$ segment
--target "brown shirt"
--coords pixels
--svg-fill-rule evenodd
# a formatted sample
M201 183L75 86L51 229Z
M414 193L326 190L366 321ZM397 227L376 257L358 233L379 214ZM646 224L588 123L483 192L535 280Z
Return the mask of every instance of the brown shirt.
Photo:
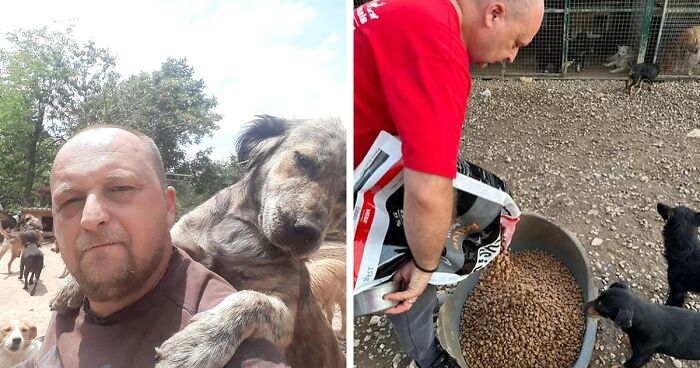
M82 309L53 314L41 350L33 360L24 363L24 367L154 367L155 348L188 324L193 315L211 308L236 290L226 281L189 257L184 251L174 248L168 268L156 287L135 303L109 316L101 318L91 313L87 300ZM227 367L287 367L282 362L282 354L267 340L250 340L242 344Z

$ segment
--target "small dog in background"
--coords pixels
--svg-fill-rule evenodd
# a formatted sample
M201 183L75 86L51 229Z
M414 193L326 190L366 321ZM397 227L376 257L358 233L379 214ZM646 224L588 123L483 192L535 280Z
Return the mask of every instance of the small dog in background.
M31 358L40 350L42 343L35 339L37 335L37 329L34 324L23 320L11 320L7 322L0 323L0 343L2 343L2 349L0 349L0 367L11 367L23 361Z
M340 306L341 316L341 336L345 336L346 326L345 295L346 281L345 266L345 262L332 259L320 259L322 260L311 261L306 264L310 274L311 289L316 300L328 321L332 327L333 317L333 313L335 305Z
M34 295L39 281L40 275L44 265L44 256L42 252L39 248L37 242L29 242L25 247L21 254L20 271L20 280L24 277L24 285L23 289L28 289L28 284L34 284L33 288L29 295L33 296ZM31 272L31 281L29 278Z
M669 288L669 296L665 305L683 307L687 291L700 292L700 245L697 240L698 230L700 223L700 214L689 208L681 206L675 208L658 202L657 211L666 222L663 229L663 234L665 251L664 255L667 261L668 267L667 271Z
M614 282L594 300L584 304L583 311L589 317L610 319L626 333L632 346L633 354L623 365L628 368L636 368L644 366L656 352L681 359L700 359L700 312L647 302L636 296L629 290L629 286L622 282Z
M595 54L595 44L603 35L595 34L588 32L582 32L575 35L575 36L571 41L569 49L569 53L571 56L570 60L565 63L563 69L564 74L568 72L568 68L572 65L576 65L576 72L580 72L586 65L587 58Z
M50 250L56 253L60 253L60 250L57 244L55 243L51 246ZM64 269L59 277L60 278L65 278L69 273L66 266L64 264Z
M635 65L631 68L629 78L626 84L626 90L628 94L632 94L632 87L638 87L637 91L641 90L643 84L645 81L648 85L648 88L651 89L652 84L658 75L660 70L659 65L655 64L647 63L640 63Z
M621 72L629 68L632 63L633 58L633 54L630 50L629 46L623 45L618 47L618 49L616 53L608 57L607 60L608 62L603 65L606 67L613 67L616 68L610 71L612 73L616 73Z
M674 46L673 53L673 72L680 72L687 69L687 75L692 75L693 68L700 64L700 26L695 26L686 29L679 35Z
M11 266L14 260L20 256L26 244L33 242L38 244L44 238L41 231L34 230L18 232L6 232L4 229L0 228L0 233L4 238L2 246L0 246L0 259L10 249L11 255L8 265L8 269L7 273L11 274ZM20 274L20 280L22 275Z

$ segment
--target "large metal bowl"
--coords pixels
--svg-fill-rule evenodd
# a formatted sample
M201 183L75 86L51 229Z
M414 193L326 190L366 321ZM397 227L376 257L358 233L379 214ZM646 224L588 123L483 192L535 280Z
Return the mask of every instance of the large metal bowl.
M595 292L590 264L584 248L573 234L539 215L532 213L526 213L522 215L510 246L511 250L540 249L558 258L568 269L575 279L582 292L584 301L593 300ZM467 368L468 366L462 355L459 336L459 329L461 313L469 293L478 281L480 275L476 272L458 284L453 295L447 297L439 312L437 335L442 345L458 362L462 368ZM578 358L572 368L584 368L588 366L594 346L597 326L596 321L590 317L586 317L584 339Z

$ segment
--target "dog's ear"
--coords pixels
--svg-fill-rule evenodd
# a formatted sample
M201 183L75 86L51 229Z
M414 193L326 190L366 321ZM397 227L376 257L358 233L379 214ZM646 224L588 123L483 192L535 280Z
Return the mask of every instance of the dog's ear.
M29 340L32 340L36 338L37 336L37 327L33 325L30 325L29 328Z
M668 220L669 217L672 209L671 207L667 205L660 202L658 203L657 204L657 211L664 220Z
M700 212L696 212L694 217L695 225L696 226L700 226Z
M629 328L632 326L633 312L630 310L624 309L620 309L617 314L615 318L615 323L619 326L623 328Z
M276 145L287 132L290 126L289 122L283 119L267 115L259 115L257 119L247 123L243 128L243 132L237 141L236 154L239 162L249 162L257 156L268 151Z
M629 290L629 286L626 282L622 281L617 281L610 285L609 288L619 288L627 290Z

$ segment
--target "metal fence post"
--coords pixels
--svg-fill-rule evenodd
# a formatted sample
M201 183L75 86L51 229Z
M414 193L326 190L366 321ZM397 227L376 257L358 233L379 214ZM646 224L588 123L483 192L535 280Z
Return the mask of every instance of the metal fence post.
M647 0L645 10L642 29L641 34L639 50L637 59L637 63L643 63L645 58L646 51L649 38L654 5L655 0Z
M562 53L561 68L560 75L566 76L567 69L563 67L567 61L568 57L568 48L569 34L570 12L571 0L564 0L563 28L562 43Z
M654 53L653 62L653 63L657 63L658 57L660 56L659 53L664 26L666 21L668 2L668 0L664 0L662 15L660 22L659 30Z

